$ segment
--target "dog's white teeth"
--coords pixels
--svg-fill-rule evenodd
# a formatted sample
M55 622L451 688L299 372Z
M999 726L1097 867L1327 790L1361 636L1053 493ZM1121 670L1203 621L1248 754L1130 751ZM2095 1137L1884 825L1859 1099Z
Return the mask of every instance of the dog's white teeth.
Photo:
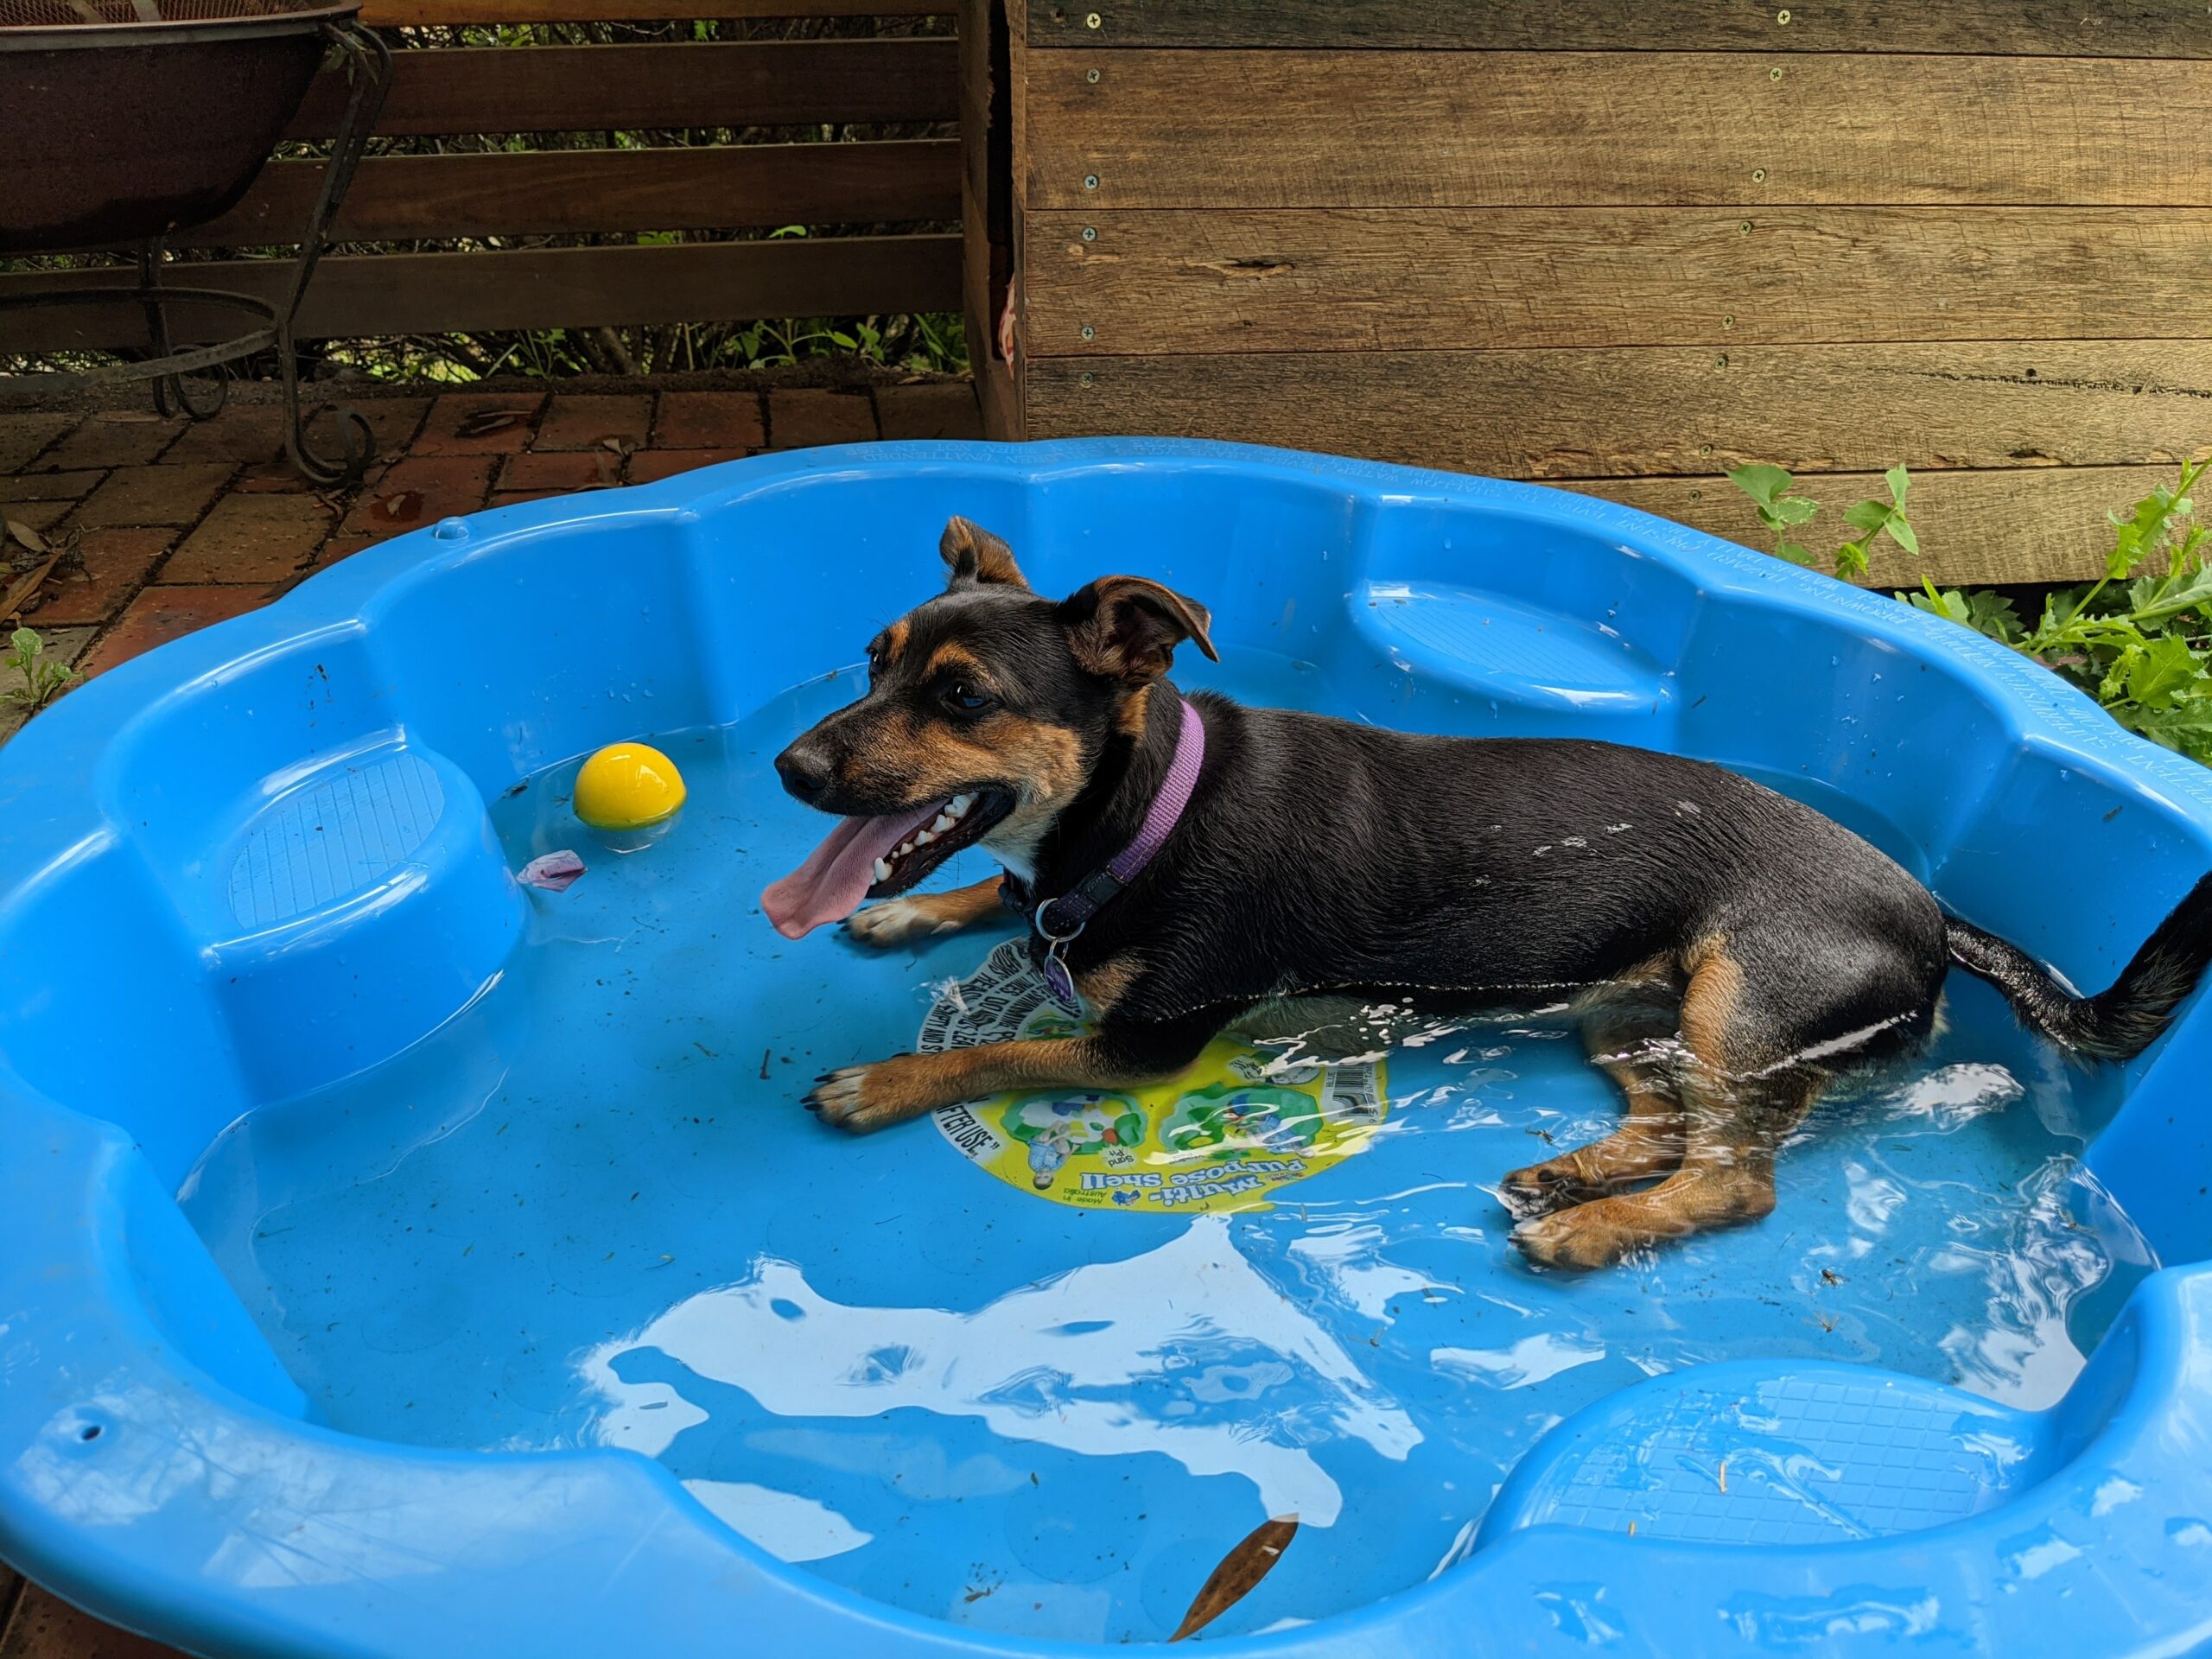
M953 797L944 810L944 815L957 820L964 815L971 805L975 798L973 793L962 793Z
M943 834L954 827L957 819L948 813L941 812L930 826L928 833L934 835Z
M900 845L896 850L895 856L903 857L911 854L914 849L914 842L910 841Z
M879 858L874 861L873 868L873 874L875 880L879 882L888 880L892 874L891 867L886 860Z
M929 844L936 838L935 835L931 830L923 830L915 836L913 845L918 846Z

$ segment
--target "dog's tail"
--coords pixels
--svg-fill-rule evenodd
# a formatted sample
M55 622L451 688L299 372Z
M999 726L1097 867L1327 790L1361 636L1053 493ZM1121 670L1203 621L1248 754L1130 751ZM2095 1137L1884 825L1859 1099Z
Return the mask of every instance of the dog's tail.
M2091 997L2075 995L2046 969L2013 944L1957 918L1946 918L1946 945L1951 961L1997 986L2024 1022L2063 1047L2087 1056L2115 1060L2132 1058L2158 1037L2212 963L2212 873L2203 876L2140 947L2109 988Z

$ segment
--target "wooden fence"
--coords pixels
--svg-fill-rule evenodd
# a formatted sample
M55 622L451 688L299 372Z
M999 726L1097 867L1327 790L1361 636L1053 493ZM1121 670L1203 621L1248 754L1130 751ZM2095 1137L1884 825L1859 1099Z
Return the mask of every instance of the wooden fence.
M1749 460L1810 474L1828 526L1895 461L1913 467L1926 561L1889 551L1875 577L2028 581L2090 575L2110 537L2103 516L2212 444L2212 154L2195 111L2212 105L2212 20L2196 0L2092 7L1991 0L1911 7L1858 0L1791 6L1698 0L1646 8L1433 0L969 0L962 29L1001 40L988 95L969 94L1006 156L977 188L1000 200L993 238L968 251L971 342L996 435L1040 437L1127 431L1244 439L1572 484L1745 540L1759 535L1748 505L1719 475ZM1009 336L1014 353L986 360L977 327Z
M930 226L960 218L958 140L911 139L372 156L360 166L334 231L340 242L365 244L817 226ZM959 308L959 236L924 230L906 234L426 252L348 252L323 261L302 314L303 336L377 335ZM957 42L948 35L897 38L556 46L398 47L379 135L419 137L953 123L958 117ZM669 15L664 0L370 0L364 20L377 27L653 21ZM173 239L182 248L243 249L296 238L321 181L320 162L278 161L222 219ZM143 322L122 307L0 314L0 352L137 344ZM715 17L925 15L950 11L951 0L715 0ZM194 264L194 281L273 295L284 270L270 260L234 259ZM288 136L306 142L330 137L343 104L343 87L331 76L317 84ZM0 275L0 295L83 282L77 273Z

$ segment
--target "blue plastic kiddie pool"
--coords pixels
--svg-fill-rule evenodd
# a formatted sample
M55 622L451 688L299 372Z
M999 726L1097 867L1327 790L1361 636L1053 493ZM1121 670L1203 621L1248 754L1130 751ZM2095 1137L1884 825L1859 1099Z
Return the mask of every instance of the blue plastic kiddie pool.
M1586 1276L1535 1271L1507 1245L1497 1178L1611 1122L1611 1088L1543 1016L1427 1031L1379 1059L1283 1067L1226 1040L1160 1090L1001 1097L851 1140L799 1108L814 1073L921 1045L1056 1027L1011 927L872 955L832 930L785 941L756 902L825 828L775 786L776 751L845 698L869 635L942 584L937 534L956 512L1005 536L1039 588L1141 573L1209 604L1223 663L1179 662L1179 682L1417 730L1594 736L1712 758L1809 801L1883 846L1960 912L2098 988L2212 861L2212 774L2125 734L2053 677L1955 626L1629 510L1543 489L1249 448L1127 442L836 448L735 463L645 488L489 512L356 556L280 601L112 670L34 721L0 756L0 1554L107 1618L205 1654L1048 1652L1166 1638L1216 1567L1268 1519L1298 1521L1271 1572L1198 1634L1228 1651L1294 1655L1951 1651L2176 1654L2212 1643L2211 1017L2201 1003L2123 1070L2069 1065L1962 976L1928 1052L1838 1090L1784 1154L1773 1216ZM584 754L622 738L653 743L684 770L690 798L665 833L617 851L574 820L568 788ZM534 857L572 849L588 869L563 893L518 882Z

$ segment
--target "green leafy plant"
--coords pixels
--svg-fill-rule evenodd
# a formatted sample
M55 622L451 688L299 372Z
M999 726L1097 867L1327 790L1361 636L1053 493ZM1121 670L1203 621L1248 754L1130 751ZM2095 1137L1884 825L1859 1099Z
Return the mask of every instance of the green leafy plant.
M1751 498L1761 522L1776 538L1776 554L1791 563L1811 567L1815 556L1793 536L1819 514L1819 503L1797 493L1797 481L1784 467L1753 462L1729 472L1729 480ZM1917 535L1907 517L1904 504L1910 480L1906 468L1900 464L1885 474L1890 500L1861 499L1843 511L1844 522L1859 535L1840 544L1834 556L1835 575L1848 580L1866 574L1870 548L1877 537L1885 535L1909 555L1918 556Z
M19 674L22 682L21 686L9 685L1 696L34 713L52 702L74 677L75 671L67 665L44 660L45 644L39 634L29 628L17 628L11 636L12 651L0 661L0 664Z
M1918 608L1971 627L2034 658L2088 692L2123 726L2207 764L2212 764L2212 570L2206 568L2212 528L2192 523L2193 492L2212 461L2183 464L2175 486L2156 487L2124 514L2107 515L2114 533L2101 578L2049 594L2038 620L2030 626L2001 594L1939 589L1924 577L1920 592L1901 595Z

